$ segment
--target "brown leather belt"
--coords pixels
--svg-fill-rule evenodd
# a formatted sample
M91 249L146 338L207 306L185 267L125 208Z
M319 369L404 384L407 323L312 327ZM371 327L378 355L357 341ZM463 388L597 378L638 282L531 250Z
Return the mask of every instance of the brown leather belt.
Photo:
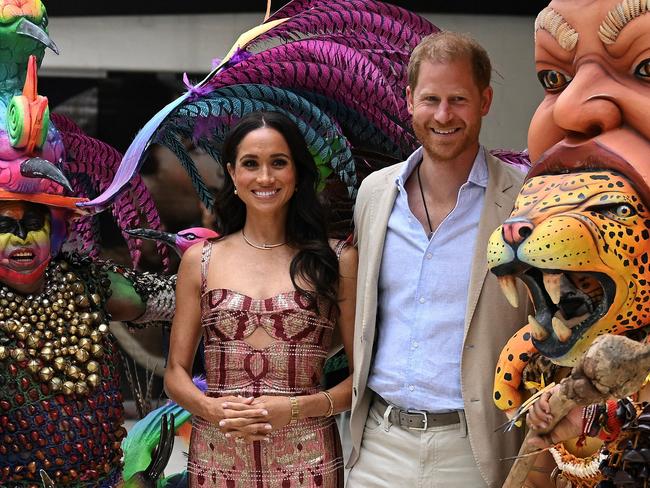
M456 424L461 422L460 414L456 411L447 413L434 413L418 410L405 410L392 404L392 408L389 413L388 419L392 424L413 430L426 430L431 427L437 427ZM380 395L374 394L379 407L379 414L383 416L389 405Z

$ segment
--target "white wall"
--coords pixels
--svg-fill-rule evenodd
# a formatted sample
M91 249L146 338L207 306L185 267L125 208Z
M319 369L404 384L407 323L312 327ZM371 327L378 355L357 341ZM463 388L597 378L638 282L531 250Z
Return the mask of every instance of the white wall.
M42 75L99 76L110 70L207 73L210 69L212 58L223 57L240 34L260 22L262 14L217 14L196 16L67 17L50 19L50 34L61 50L60 57L49 52L43 64ZM495 96L491 111L483 126L482 142L490 147L521 149L526 146L526 132L532 114L543 93L534 73L533 54L533 17L449 15L425 14L427 18L441 28L468 33L478 39L490 53L495 70L493 81Z

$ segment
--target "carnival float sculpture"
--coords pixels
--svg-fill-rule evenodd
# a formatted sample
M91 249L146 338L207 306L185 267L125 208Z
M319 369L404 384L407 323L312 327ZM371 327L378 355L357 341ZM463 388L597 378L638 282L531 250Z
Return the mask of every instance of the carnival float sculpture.
M596 384L585 365L593 348L603 344L605 334L624 336L646 344L650 314L650 145L650 126L646 123L650 107L650 43L646 34L650 25L650 5L644 0L598 0L587 2L555 0L538 15L535 25L535 56L537 75L546 93L529 127L528 147L533 165L509 219L493 233L489 243L488 262L513 306L517 306L514 290L516 277L525 283L536 308L527 325L514 335L503 350L495 373L494 400L499 408L517 417L522 410L524 385L534 392L565 376L569 366ZM550 448L556 467L554 478L559 486L648 486L650 475L650 443L647 437L650 416L641 402L649 399L643 386L632 401L620 399L613 388L600 390L603 403L585 407L583 437ZM619 349L615 364L643 379L648 372L648 362L633 354L625 358ZM521 481L508 480L505 487L521 486ZM623 376L615 378L622 388L626 381ZM612 367L610 376L623 371Z

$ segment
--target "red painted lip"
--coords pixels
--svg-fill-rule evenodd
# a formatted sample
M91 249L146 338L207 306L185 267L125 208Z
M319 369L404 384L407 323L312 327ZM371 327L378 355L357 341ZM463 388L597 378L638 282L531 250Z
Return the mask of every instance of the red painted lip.
M650 190L649 185L627 160L596 140L591 140L580 144L572 144L565 141L560 142L544 153L532 167L527 176L527 180L537 176L568 173L582 171L589 171L608 170L617 172L628 178L647 206L650 202Z

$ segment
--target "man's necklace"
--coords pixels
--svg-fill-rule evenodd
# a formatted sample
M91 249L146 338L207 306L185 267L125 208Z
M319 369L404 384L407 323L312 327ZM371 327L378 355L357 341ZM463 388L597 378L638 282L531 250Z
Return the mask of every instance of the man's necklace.
M420 170L421 162L417 165L416 171L418 184L423 203L424 208L430 233L428 236L430 239L434 232L432 226L428 209L420 177Z
M258 244L253 242L248 239L242 229L241 231L244 241L250 246L257 249L264 250L268 250L285 245L287 241L283 242L274 244L266 244L268 243Z

